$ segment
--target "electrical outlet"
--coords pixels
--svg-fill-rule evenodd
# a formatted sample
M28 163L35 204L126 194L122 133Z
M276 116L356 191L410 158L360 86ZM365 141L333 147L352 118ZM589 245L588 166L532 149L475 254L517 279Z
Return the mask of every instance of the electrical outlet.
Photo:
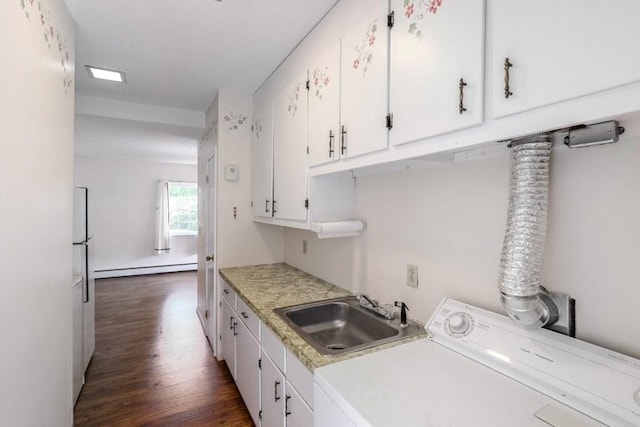
M303 240L302 243L302 252L303 254L307 254L308 246L308 242L307 240Z
M411 287L417 288L418 286L418 266L413 264L407 264L407 285Z

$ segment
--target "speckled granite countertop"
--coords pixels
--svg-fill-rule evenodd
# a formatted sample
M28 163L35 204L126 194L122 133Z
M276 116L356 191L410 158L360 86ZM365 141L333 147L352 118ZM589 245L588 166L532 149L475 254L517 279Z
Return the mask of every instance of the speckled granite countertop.
M252 309L265 325L271 328L289 350L298 357L300 361L312 371L318 367L370 353L424 337L424 335L405 339L337 357L326 357L320 354L308 344L277 315L272 310L276 308L353 295L351 292L313 276L284 263L225 268L219 270L220 274L231 287L235 290L240 298Z

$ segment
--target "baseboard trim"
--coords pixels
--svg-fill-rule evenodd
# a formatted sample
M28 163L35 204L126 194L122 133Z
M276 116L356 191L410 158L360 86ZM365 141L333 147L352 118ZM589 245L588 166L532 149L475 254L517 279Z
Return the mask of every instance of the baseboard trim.
M131 276L164 273L197 270L197 263L187 263L185 264L179 264L155 266L123 268L103 270L99 270L95 271L94 276L96 279L107 278L111 278Z

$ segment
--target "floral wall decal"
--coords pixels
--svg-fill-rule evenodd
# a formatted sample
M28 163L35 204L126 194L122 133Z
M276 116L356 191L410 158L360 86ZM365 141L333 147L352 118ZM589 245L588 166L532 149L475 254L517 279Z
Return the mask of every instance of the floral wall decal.
M287 108L292 117L295 117L298 107L298 102L300 95L300 84L297 84L288 98L289 100L288 108Z
M409 25L408 32L419 39L422 39L422 32L418 27L418 22L424 19L426 13L435 14L440 6L441 7L443 0L404 0L404 14L409 21Z
M322 90L328 86L330 81L328 74L328 68L326 65L323 70L317 67L312 71L311 77L311 81L315 90L315 96L320 100L322 100Z
M361 41L354 49L356 55L352 65L353 69L362 71L363 76L365 76L373 59L373 55L372 48L376 41L376 33L378 29L378 19L375 19L369 26Z
M29 0L20 0L21 5L27 19L31 22L31 17L36 8L39 15L39 21L42 27L44 41L49 49L54 51L60 57L60 64L64 75L63 80L63 86L66 94L70 92L73 82L71 72L69 51L66 38L62 32L52 23L50 10L46 6L44 0Z
M240 113L235 115L232 111L229 111L224 117L225 124L229 130L235 130L239 129L242 125L248 121L248 117L245 115Z

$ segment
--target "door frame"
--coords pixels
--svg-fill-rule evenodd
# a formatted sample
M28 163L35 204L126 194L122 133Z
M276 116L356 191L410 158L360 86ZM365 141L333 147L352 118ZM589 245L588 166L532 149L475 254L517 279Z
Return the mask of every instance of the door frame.
M217 233L216 208L217 204L217 147L214 147L212 153L207 157L206 164L206 175L208 178L205 189L205 257L212 254L214 257L213 261L205 261L205 294L206 308L208 315L205 320L206 326L204 327L215 357L217 356L218 348L218 339L217 324L218 314L217 305L218 301L217 290L217 241L216 237Z

